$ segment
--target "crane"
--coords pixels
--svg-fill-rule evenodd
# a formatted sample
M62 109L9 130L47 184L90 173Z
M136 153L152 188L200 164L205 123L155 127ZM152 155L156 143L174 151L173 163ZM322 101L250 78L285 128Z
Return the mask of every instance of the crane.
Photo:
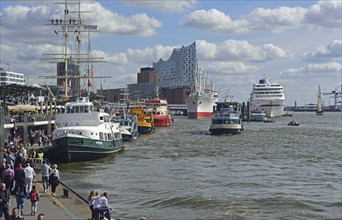
M325 95L331 95L333 96L329 96L329 101L330 103L330 98L334 98L334 109L337 109L338 105L339 102L341 106L342 105L341 100L338 100L342 98L342 83L341 85L335 88L332 92L324 93L322 94Z

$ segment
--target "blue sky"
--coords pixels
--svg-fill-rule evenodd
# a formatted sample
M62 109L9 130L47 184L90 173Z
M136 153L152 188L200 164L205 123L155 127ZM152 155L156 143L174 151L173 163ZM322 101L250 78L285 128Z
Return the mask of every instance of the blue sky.
M136 1L119 0L113 1L81 1L81 10L93 12L82 14L82 18L89 24L97 24L100 32L91 35L92 51L93 56L105 57L106 63L94 64L95 75L108 76L113 78L95 80L95 87L99 90L101 82L104 88L117 88L136 82L136 73L143 67L150 66L161 58L168 59L174 47L187 46L196 40L198 47L198 60L202 70L208 74L208 78L220 92L222 97L229 92L239 101L247 101L253 84L266 74L285 87L286 104L293 105L295 100L299 104L315 103L319 84L324 92L330 92L341 85L342 70L341 63L341 39L342 5L341 1L221 1L210 0ZM10 63L11 70L24 73L29 84L38 83L54 84L54 80L48 80L38 76L45 75L54 75L56 71L56 64L51 64L42 59L44 53L54 53L61 50L62 38L54 34L55 26L45 25L51 18L62 18L64 8L60 5L52 3L59 1L0 1L0 12L0 64L6 68L5 64ZM325 104L333 103L327 95L323 97ZM75 49L75 37L71 36L70 45Z

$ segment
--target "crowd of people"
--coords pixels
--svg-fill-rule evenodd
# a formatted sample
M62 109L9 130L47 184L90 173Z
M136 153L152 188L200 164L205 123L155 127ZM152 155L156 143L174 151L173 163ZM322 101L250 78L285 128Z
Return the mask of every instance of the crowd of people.
M56 189L59 184L59 172L55 163L50 167L47 161L43 160L44 157L42 151L38 152L32 151L31 155L27 153L27 149L19 142L17 145L13 139L9 144L5 142L4 153L4 160L0 168L0 220L2 216L6 220L23 220L23 212L25 204L29 202L31 207L31 211L30 215L37 215L38 203L40 199L40 195L37 187L33 184L36 174L34 167L39 163L39 168L41 173L44 192L48 192L50 187L53 196L55 196ZM9 205L12 198L17 204L12 210L12 214L10 215ZM39 214L37 219L45 219L44 214Z

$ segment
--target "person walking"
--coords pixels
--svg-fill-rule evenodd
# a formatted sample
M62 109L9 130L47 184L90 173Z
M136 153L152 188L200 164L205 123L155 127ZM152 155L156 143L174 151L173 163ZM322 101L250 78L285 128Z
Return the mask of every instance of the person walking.
M31 202L31 215L36 215L38 202L40 198L38 190L36 190L36 186L34 185L33 184L32 189L29 194L29 196L28 196Z
M41 168L41 174L43 186L44 192L48 192L49 190L49 176L51 171L51 167L49 166L45 160L44 160L42 165Z
M57 164L53 164L52 167L49 178L49 183L51 186L51 190L54 197L56 196L55 194L57 186L59 185L59 178L60 180L59 171L57 169Z
M9 190L6 190L6 185L4 183L0 183L0 209L2 212L5 218L5 220L9 219L9 203L10 197Z
M6 189L10 191L11 192L13 188L14 176L14 170L12 169L10 164L6 164L6 168L3 174L4 176L4 181L3 181L6 185Z
M6 163L2 163L2 166L0 168L0 182L4 182L4 172L6 169Z
M24 191L25 195L27 193L25 185L25 171L21 164L18 164L14 171L15 188L14 191L15 192L18 187L23 191Z
M26 163L26 167L24 168L25 174L25 182L26 192L31 192L32 189L33 181L36 175L34 170L31 166L30 163Z
M17 207L21 216L23 216L24 204L24 200L27 196L24 192L24 191L19 188L17 188L15 193L16 199Z

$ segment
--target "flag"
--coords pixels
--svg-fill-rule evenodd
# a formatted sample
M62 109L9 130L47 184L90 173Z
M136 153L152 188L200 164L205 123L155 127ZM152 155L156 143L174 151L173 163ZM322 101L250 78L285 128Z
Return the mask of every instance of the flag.
M94 77L94 68L92 63L91 72L91 76Z

